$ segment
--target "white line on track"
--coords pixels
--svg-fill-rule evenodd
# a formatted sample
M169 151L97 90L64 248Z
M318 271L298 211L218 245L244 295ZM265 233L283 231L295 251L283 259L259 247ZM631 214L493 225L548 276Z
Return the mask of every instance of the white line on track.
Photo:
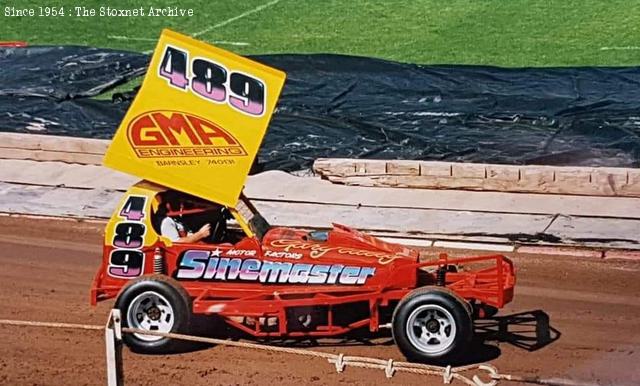
M119 35L108 35L108 38L119 40L140 41L151 41L155 42L159 39L149 38L131 37ZM227 45L238 46L248 46L251 45L247 42L220 41L212 41L213 44ZM143 52L144 53L149 53L153 51Z
M119 35L108 35L108 38L112 39L121 40L143 41L156 41L159 39L155 38L147 38L135 37L131 37Z
M248 46L251 45L247 42L242 42L224 41L214 41L211 43L216 44L224 45L243 46Z
M606 47L601 47L600 50L640 50L640 46L614 46L610 47L604 46Z
M203 30L195 33L191 36L197 37L216 29L227 25L237 20L261 11L280 2L282 0L272 0L272 1L256 7L241 14L218 23ZM158 40L154 38L132 37L120 35L108 35L108 38L117 40L138 41L150 41L154 42ZM244 42L218 41L213 41L214 44L241 46L247 46L251 44Z
M222 27L231 23L237 20L261 11L280 2L280 0L274 0L264 4L236 16L218 23L212 26L208 27L201 31L193 34L194 37L197 37L209 32L212 30Z

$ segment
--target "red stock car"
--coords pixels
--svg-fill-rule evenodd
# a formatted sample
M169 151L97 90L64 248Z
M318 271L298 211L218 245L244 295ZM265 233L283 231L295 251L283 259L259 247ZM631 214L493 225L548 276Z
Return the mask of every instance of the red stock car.
M107 226L102 264L94 280L91 293L91 304L117 296L116 307L122 311L124 326L163 332L188 333L192 314L218 315L229 325L254 337L302 338L338 336L357 330L377 331L390 326L396 343L408 360L435 363L446 363L466 354L473 334L473 319L488 309L495 310L512 300L515 279L512 261L500 255L448 259L446 254L421 262L418 251L384 241L341 225L327 231L311 231L270 226L243 195L235 208L222 208L226 215L220 216L221 206L184 194L182 210L160 214L162 198L166 188L144 181L131 187ZM196 227L207 221L216 229L215 239L193 243L174 243L161 235L159 216L171 216ZM180 342L163 337L138 334L125 334L124 340L135 352L162 353L175 350ZM228 228L225 217L233 220Z

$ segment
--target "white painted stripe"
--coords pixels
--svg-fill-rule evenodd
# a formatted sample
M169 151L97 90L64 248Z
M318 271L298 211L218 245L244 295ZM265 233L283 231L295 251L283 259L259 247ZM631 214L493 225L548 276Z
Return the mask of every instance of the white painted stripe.
M149 41L154 42L159 39L153 38L131 37L119 35L109 35L108 38L119 40L134 41ZM247 46L251 45L247 42L243 42L225 41L222 40L218 41L212 41L213 44L225 45L240 46ZM145 54L153 52L152 49L148 51L144 51Z
M513 252L515 247L511 245L499 244L493 244L479 243L465 242L443 241L434 241L434 247L445 248L459 249L482 250L494 251L505 252Z
M552 246L534 245L524 245L517 248L517 253L541 255L556 255L580 257L599 258L603 258L603 251L594 248L576 247L569 246L565 244L565 245Z
M157 38L148 38L136 37L132 37L120 35L108 35L108 38L112 39L121 40L141 41L150 41L154 42L158 40Z
M395 243L409 246L426 247L431 247L433 242L431 240L415 239L400 238L388 237L376 237L379 239L386 242Z
M248 46L251 45L247 42L242 42L224 41L214 41L211 43L216 44L224 45L241 46Z
M236 16L218 23L203 30L199 32L193 34L193 37L197 37L209 32L215 29L222 27L231 23L237 20L261 11L265 9L278 3L281 0L274 0L270 2L259 6Z
M640 46L613 46L609 47L605 46L606 47L602 47L599 49L604 51L608 50L640 50Z

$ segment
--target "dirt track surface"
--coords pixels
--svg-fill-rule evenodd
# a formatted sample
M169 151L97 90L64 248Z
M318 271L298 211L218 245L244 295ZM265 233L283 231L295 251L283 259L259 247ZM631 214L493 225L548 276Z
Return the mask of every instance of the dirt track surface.
M490 361L503 373L532 376L570 378L606 384L640 384L640 263L529 256L514 256L518 272L518 283L515 301L492 320L476 324L477 341L470 361ZM112 301L94 307L89 306L89 287L100 260L102 224L0 217L0 319L12 319L93 324L104 324ZM443 384L440 378L402 374L386 380L383 371L348 368L339 375L331 365L320 359L218 346L189 353L169 356L146 356L124 352L125 383L129 385L302 385L342 384L371 385ZM0 325L0 385L87 385L106 384L103 334L98 331L74 331ZM313 350L404 360L391 339L383 337L368 343L325 341ZM506 331L498 332L497 323L506 325Z

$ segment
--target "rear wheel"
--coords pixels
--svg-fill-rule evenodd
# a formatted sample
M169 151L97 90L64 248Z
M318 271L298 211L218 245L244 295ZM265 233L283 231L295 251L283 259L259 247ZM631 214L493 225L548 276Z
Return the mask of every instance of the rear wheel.
M121 292L116 302L116 308L121 310L123 327L128 327L143 330L168 333L188 333L191 316L191 301L186 291L174 280L162 275L153 275L138 279L128 284ZM160 336L135 333L125 333L122 338L132 351L145 353L160 354L177 351L183 348L183 342Z
M392 323L393 337L400 350L409 360L442 364L448 364L458 360L465 352L471 342L473 331L472 319L464 300L446 289L435 287L425 287L412 291L400 302L394 312Z

